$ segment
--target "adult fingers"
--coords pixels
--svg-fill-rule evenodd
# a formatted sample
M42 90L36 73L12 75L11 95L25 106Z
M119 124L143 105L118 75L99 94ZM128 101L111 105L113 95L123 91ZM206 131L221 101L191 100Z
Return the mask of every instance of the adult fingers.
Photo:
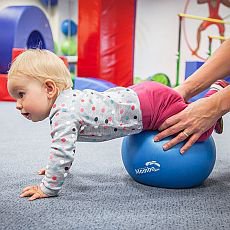
M169 127L166 129L157 134L154 138L154 141L159 141L167 137L178 133L182 130L184 129L184 128L183 124L179 123L178 123L174 125L170 127Z
M190 149L195 142L199 139L200 135L198 134L194 134L194 136L193 134L181 149L180 148L180 153L183 154Z
M163 149L166 150L170 149L171 148L177 144L183 141L188 138L188 134L184 131L185 132L180 132L178 135L173 138L168 142L163 145Z
M188 138L186 134L185 136L185 133L188 134L185 132L182 132L180 133L174 138L165 144L164 143L163 149L166 150L170 149L171 148L177 144L187 139L188 139L187 141L182 147L180 150L180 153L183 154L190 149L193 144L198 140L201 134L199 133L193 134Z
M164 121L158 129L160 131L162 131L170 127L175 125L176 124L180 121L180 118L178 114L175 115L171 117L170 117Z

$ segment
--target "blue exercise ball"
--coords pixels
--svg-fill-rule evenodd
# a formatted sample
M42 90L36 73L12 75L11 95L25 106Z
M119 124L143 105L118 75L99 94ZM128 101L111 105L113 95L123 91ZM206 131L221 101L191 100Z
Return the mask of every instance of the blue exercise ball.
M163 144L169 141L171 138L166 138L162 141L158 142L153 141L154 136L159 132L155 131L145 131L138 134L128 136L123 139L122 148L122 158L125 168L130 176L136 181L142 184L148 185L156 187L177 189L182 188L189 188L201 185L210 174L214 166L216 158L216 150L214 141L212 137L210 137L204 142L195 143L185 154L181 155L179 151L184 143L179 144L167 151L162 150Z
M61 29L62 33L66 36L73 36L77 34L77 27L76 23L73 20L67 19L63 21L61 25Z

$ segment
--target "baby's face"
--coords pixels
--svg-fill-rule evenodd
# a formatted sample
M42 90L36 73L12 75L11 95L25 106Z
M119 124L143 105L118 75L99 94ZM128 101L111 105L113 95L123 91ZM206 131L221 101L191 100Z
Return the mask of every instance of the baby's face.
M24 117L35 122L43 120L48 117L51 109L52 105L50 101L47 96L46 88L44 87L42 83L34 79L31 79L27 77L16 76L9 79L7 84L8 90L11 96L16 99L16 107L21 113Z

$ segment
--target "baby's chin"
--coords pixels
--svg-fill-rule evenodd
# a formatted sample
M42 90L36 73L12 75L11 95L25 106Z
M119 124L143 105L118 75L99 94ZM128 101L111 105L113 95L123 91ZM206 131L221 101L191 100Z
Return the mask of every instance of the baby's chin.
M36 119L30 120L35 123L36 122L40 122L46 119L47 118L42 118L44 119Z
M30 121L31 120L33 122L39 122L45 120L48 116L44 117L38 118L31 117Z
M21 113L22 116L28 120L32 121L33 122L37 122L45 120L48 116L48 115L41 116L37 117L39 116L35 116L30 113Z

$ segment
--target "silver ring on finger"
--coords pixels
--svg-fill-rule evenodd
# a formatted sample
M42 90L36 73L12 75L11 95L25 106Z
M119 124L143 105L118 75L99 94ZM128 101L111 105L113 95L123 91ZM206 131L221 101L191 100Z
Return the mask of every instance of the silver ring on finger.
M182 132L186 137L187 139L190 135L186 132L184 131L186 130L182 131Z

